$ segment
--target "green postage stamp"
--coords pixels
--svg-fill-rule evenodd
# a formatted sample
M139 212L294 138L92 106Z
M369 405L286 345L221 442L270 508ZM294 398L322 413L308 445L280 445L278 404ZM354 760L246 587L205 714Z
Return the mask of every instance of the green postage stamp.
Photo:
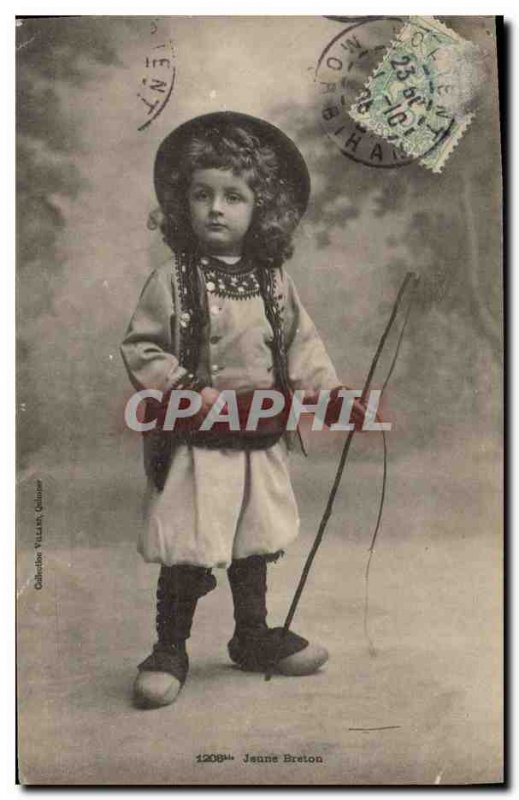
M387 51L383 59L350 109L350 116L357 122L386 141L402 148L406 154L419 160L422 165L436 173L440 173L451 153L472 121L474 114L471 110L478 86L478 51L476 46L460 37L456 32L432 17L412 16Z

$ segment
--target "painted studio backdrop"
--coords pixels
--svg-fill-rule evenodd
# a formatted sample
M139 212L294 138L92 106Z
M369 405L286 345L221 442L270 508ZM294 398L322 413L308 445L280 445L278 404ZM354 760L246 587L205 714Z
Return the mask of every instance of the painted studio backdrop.
M441 17L444 26L474 47L457 72L456 102L471 120L438 173L353 119L348 111L408 20L396 18L251 17L66 17L17 20L18 229L17 233L18 629L19 778L26 784L366 784L499 782L502 778L502 321L501 166L495 22L491 17ZM324 541L295 620L331 651L324 672L298 680L241 673L228 662L225 646L233 627L231 600L223 571L216 571L219 587L200 607L191 641L189 691L171 708L142 713L131 707L130 689L136 665L149 649L157 566L144 563L136 551L144 486L140 435L127 429L122 415L131 390L118 348L147 274L169 257L169 250L147 220L157 206L152 179L156 148L170 130L194 116L218 110L242 111L275 123L296 142L308 164L313 188L309 208L298 230L293 257L286 265L344 383L360 389L401 282L408 269L420 275L420 284L385 402L390 420L388 481L384 513L370 572L369 629L376 650L369 650L364 628L365 568L378 507L382 473L382 443L376 433L356 436ZM302 520L301 536L269 573L271 622L283 621L332 483L345 434L309 435L309 455L291 454L291 473ZM389 368L397 330L374 378L379 387ZM252 756L278 756L278 761L253 761ZM230 758L198 760L205 754Z

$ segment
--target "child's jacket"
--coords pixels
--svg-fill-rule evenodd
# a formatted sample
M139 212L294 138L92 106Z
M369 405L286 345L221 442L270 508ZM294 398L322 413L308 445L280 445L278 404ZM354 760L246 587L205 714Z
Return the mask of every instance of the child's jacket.
M122 345L122 355L135 389L152 388L165 392L184 383L192 372L206 384L219 389L250 390L256 388L279 388L279 366L273 339L282 335L287 380L291 389L314 390L337 387L339 380L313 323L303 307L290 277L280 269L270 272L266 291L263 277L252 265L239 262L231 273L214 258L199 258L191 267L203 305L202 312L187 279L187 267L178 256L153 272L144 287ZM140 538L138 549L146 561L166 564L187 563L209 567L228 565L232 559L281 551L298 535L299 517L289 475L285 443L281 441L265 450L208 449L179 443L170 432L159 431L144 435L145 469L150 480L147 525Z
M274 330L265 313L265 305L254 265L239 262L233 269L214 258L199 257L195 266L201 293L204 297L206 314L197 314L196 300L190 297L185 264L178 255L171 260L157 269L149 276L129 325L121 349L130 379L136 389L157 389L164 392L183 383L192 371L206 385L239 391L276 387L276 379L273 348ZM286 357L286 371L290 389L316 390L336 387L339 383L336 373L315 326L301 303L292 279L284 270L272 270L268 291L283 334L283 346ZM157 456L160 460L160 437L145 436L145 462L148 475L157 478ZM189 361L196 349L196 363Z
M182 353L193 336L199 336L203 342L200 362L197 369L198 376L210 386L241 389L273 386L271 349L272 330L266 318L254 267L238 264L232 273L219 267L217 259L201 257L198 266L200 282L205 285L209 307L209 325L205 331L192 331L193 312L185 298L183 277L174 258L152 272L145 285L121 346L122 354L131 380L136 389L153 388L165 391L180 383L188 371L182 362ZM336 373L313 323L302 304L290 276L278 268L274 273L273 292L283 323L288 361L289 377L292 388L317 389L338 386Z

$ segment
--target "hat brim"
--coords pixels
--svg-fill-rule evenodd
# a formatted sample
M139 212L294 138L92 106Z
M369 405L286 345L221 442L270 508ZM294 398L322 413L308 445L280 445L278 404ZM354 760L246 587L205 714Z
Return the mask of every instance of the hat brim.
M285 180L291 187L295 202L302 217L308 205L310 193L310 178L304 158L293 141L277 127L259 118L236 112L224 111L206 114L187 121L174 130L163 140L157 152L154 169L154 185L159 204L164 207L169 178L172 172L178 167L186 142L197 134L203 134L207 128L225 128L231 125L245 127L265 145L270 146L277 154L280 171L280 179Z

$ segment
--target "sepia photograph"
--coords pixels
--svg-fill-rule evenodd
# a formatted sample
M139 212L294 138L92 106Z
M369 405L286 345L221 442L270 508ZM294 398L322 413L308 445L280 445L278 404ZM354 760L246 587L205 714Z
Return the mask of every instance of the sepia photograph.
M16 698L18 783L30 786L476 786L504 784L504 471L503 18L491 16L125 16L82 15L16 17Z

